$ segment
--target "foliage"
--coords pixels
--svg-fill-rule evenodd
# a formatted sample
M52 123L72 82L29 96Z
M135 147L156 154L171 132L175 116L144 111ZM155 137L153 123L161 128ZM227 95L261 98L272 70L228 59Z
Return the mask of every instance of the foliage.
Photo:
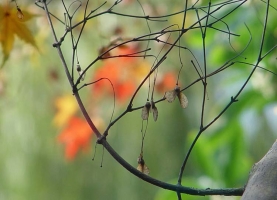
M37 47L33 36L31 32L28 28L25 22L35 17L35 15L25 10L21 10L18 6L16 10L8 3L4 5L0 5L0 19L1 23L0 28L0 42L1 44L4 57L2 62L1 67L4 65L8 58L13 47L14 42L15 38L15 35L19 37L21 39L35 47Z
M63 72L67 70L61 67L60 59L50 45L53 43L48 27L45 13L42 9L39 18L31 20L28 26L37 26L31 23L37 19L39 25L36 36L38 43L33 43L18 33L8 34L9 40L13 42L14 34L39 49L42 55L35 61L23 56L17 49L26 47L20 41L14 42L18 44L5 46L2 41L4 63L10 67L4 67L0 74L0 81L4 89L0 89L1 98L1 140L8 142L2 146L0 157L6 164L2 165L1 174L5 174L4 182L0 184L0 194L3 193L4 198L39 198L42 195L53 199L84 199L93 197L98 199L126 199L132 196L132 199L177 199L176 192L159 189L141 181L127 172L97 146L94 148L97 135L87 124L74 98L76 96L76 88L90 117L101 134L108 133L107 140L119 154L135 168L138 167L137 158L142 156L150 171L149 176L176 185L180 177L184 186L199 188L243 187L247 179L249 168L263 155L276 136L276 128L272 122L276 121L276 75L265 70L276 72L274 18L276 17L275 2L271 2L270 15L264 47L259 47L263 25L266 3L260 1L239 1L207 17L209 9L212 12L216 6L209 6L209 1L200 1L194 5L189 3L185 27L191 28L180 37L184 13L180 7L184 2L109 1L101 7L101 2L92 2L86 7L86 1L80 1L82 5L65 1L65 5L52 1L49 5L49 11L53 14L51 18L58 37L53 46L60 48L66 60L66 66L73 82L72 93L69 88ZM141 119L142 110L149 101L151 108L145 111L150 112L153 101L159 113L157 120L151 117ZM236 95L255 66L261 49L264 55L269 52L262 60L242 93ZM192 150L182 176L177 177L185 157L191 145L200 132L200 136ZM170 104L165 101L172 93L174 97L188 98L188 108L182 109L179 102L175 101ZM231 103L226 112L203 132L200 131ZM194 196L182 195L184 199L211 199L216 197L193 197ZM27 21L30 11L19 8ZM17 23L26 28L24 30L32 29L17 19ZM60 9L68 8L66 20ZM162 16L173 12L173 16L154 18L150 20L153 16ZM231 12L233 8L242 2L245 3L234 12ZM228 61L235 63L225 68L220 68ZM211 23L230 12L224 19L216 23ZM14 14L18 11L15 6L8 5ZM226 5L222 1L211 1L212 4ZM176 82L182 91L174 93ZM205 81L205 69L211 74ZM84 23L84 15L92 17ZM205 43L206 57L204 57L203 40ZM205 25L205 19L212 24L209 26ZM134 95L140 84L143 83L136 95ZM35 41L30 31L27 35ZM15 55L20 55L20 65ZM206 39L203 39L203 32L206 31ZM90 161L95 153L95 162ZM12 45L16 47L11 54ZM199 25L199 18L204 17ZM33 55L33 50L29 50L30 55ZM28 68L31 65L40 67ZM17 173L12 174L9 168ZM95 166L103 165L103 169ZM202 106L205 98L204 110ZM142 18L129 16L142 16ZM9 46L9 51L4 50ZM128 16L120 16L120 13ZM65 146L65 154L62 153Z

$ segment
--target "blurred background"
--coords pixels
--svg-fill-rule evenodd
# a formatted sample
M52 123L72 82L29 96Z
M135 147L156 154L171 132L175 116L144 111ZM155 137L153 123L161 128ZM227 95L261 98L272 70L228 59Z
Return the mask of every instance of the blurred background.
M36 45L21 38L17 35L8 59L0 71L0 199L105 199L136 200L143 199L166 200L177 199L177 195L173 192L161 189L145 182L131 174L115 161L100 145L96 145L96 137L87 126L77 105L57 53L52 46L54 40L43 10L34 5L32 1L16 1L25 16L29 13L37 14L23 24L30 29ZM253 164L261 159L275 141L277 133L277 75L258 68L234 105L207 130L201 136L193 150L185 170L182 182L184 186L200 188L230 188L241 187L246 183L249 172ZM159 112L158 120L154 122L151 112L147 123L141 119L141 109L125 114L109 131L108 141L121 156L133 166L137 167L137 159L141 152L142 130L146 130L143 154L144 159L150 171L150 176L176 185L180 167L189 147L199 130L203 95L203 84L198 82L183 92L188 98L189 106L183 110L177 100L172 103L164 101L155 104ZM154 56L145 58L124 58L106 59L99 61L87 71L81 85L105 77L113 83L113 88L108 80L104 80L83 88L80 92L84 103L92 119L101 132L105 130L110 120L118 117L126 108L135 89L149 71L155 60ZM217 69L244 49L252 38L248 48L235 61L255 64L258 56L266 4L258 0L248 2L206 31L206 56L208 73ZM121 41L159 31L163 29L172 30L182 26L183 14L162 18L167 21L146 21L145 19L125 17L114 14L107 14L91 19L83 30L77 53L82 70L117 39ZM196 58L203 70L203 50L201 33L198 28L185 33L179 44L189 49L174 48L169 54L167 60L161 65L156 73L157 80L155 85L154 100L162 99L165 92L174 89L178 75L180 70L179 85L184 88L199 77L190 61ZM226 106L230 102L231 96L235 96L251 72L253 66L237 63L231 67L208 79L207 100L205 111L204 125L210 123ZM159 16L180 11L184 8L184 2L177 0L173 1L141 0L142 1L124 0L112 11L129 15L140 15ZM154 41L126 45L114 50L110 56L130 54L150 48L149 55L154 55L159 58L171 47ZM272 3L263 53L269 51L277 41L276 17L276 1ZM150 81L143 85L133 103L133 107L143 106L146 102L150 84L150 94L153 87L153 75ZM276 49L275 49L259 65L277 74L276 57ZM50 1L48 10L64 21L64 7L60 1ZM72 56L72 47L69 35L61 46L67 63L71 68ZM17 11L14 2L4 1L0 4L2 21L8 9ZM197 199L239 199L239 197L225 197L219 196L203 197L183 195L184 199L192 200ZM230 12L238 3L225 6L216 13L211 21ZM73 24L83 19L85 1L81 1L82 5L74 15ZM59 39L63 34L66 27L57 20L52 20ZM197 15L193 9L187 12L187 28L197 20ZM160 39L171 43L175 41L179 33L164 34ZM90 2L88 12L100 6L103 2L99 0ZM95 13L107 10L115 2L110 0ZM69 12L73 12L79 6L76 2L72 4L68 0ZM208 1L202 0L195 5L207 10ZM76 38L82 27L78 26L73 32ZM234 33L240 36L231 36L216 29ZM205 12L199 8L199 16L204 16ZM197 1L189 1L189 8ZM79 73L74 72L75 80ZM211 1L215 4L223 1ZM115 94L115 107L114 102L113 89ZM5 58L2 52L1 61Z

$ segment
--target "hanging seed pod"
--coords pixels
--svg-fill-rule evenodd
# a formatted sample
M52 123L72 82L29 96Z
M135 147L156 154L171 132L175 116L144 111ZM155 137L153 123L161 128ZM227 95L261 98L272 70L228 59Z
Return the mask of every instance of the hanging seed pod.
M182 108L186 108L188 105L188 100L186 96L180 91L180 87L176 86L178 87L175 87L175 90L181 106Z
M146 102L145 106L142 108L142 111L141 116L143 120L148 120L149 114L150 108L151 110L151 106L150 102Z
M83 74L83 70L81 68L79 63L77 63L77 67L76 69L80 77L82 75L81 80L84 81L85 78L85 74ZM82 74L83 74L83 75Z
M188 105L188 100L186 96L182 93L181 92L177 94L180 104L182 108L186 108Z
M168 91L165 93L165 97L168 102L171 103L174 101L177 95L175 88L174 90Z
M173 102L175 100L176 96L178 97L180 104L182 108L186 108L188 105L188 100L186 96L180 91L180 87L178 86L176 86L174 90L169 91L165 93L165 97L169 103Z
M137 170L147 175L149 175L150 172L148 167L147 167L143 158L142 154L141 153L137 160L138 164Z
M157 107L156 107L154 102L152 100L151 102L151 109L152 107L153 117L154 121L157 121L158 115L158 111Z
M24 15L20 8L17 6L17 16L21 21L24 17Z

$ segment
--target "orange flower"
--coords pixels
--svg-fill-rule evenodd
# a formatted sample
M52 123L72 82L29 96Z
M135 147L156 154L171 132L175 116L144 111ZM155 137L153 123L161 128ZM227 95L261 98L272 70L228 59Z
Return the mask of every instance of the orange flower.
M177 77L175 73L171 72L166 72L161 78L157 80L156 87L156 91L160 93L164 93L165 91L172 90L172 89L176 84L176 79Z
M137 45L126 45L118 47L111 52L109 52L109 56L128 55L124 57L110 58L103 61L103 65L96 70L93 78L93 82L102 78L108 78L112 83L114 88L115 96L119 103L122 103L129 99L134 93L137 87L149 72L150 68L150 64L141 58L135 57L130 57L130 55L137 55L135 53L140 51ZM176 81L177 75L173 72L166 72L161 78L157 80L156 85L156 91L160 93L170 90L176 85ZM105 96L113 96L113 91L111 86L107 80L102 80L92 85L92 89L93 95L102 98ZM137 54L142 56L144 54Z
M93 77L93 81L97 80L101 78L108 78L112 82L114 89L115 95L117 100L121 103L131 97L135 90L138 84L142 79L149 71L150 66L138 58L130 57L119 57L117 58L111 58L103 61L103 65L97 69ZM103 80L94 84L92 88L93 94L97 96L101 96L107 94L113 97L113 92L112 88L108 82ZM125 46L117 49L113 55L129 55L138 52L138 46Z
M86 121L77 117L72 117L69 121L68 125L66 127L60 134L57 138L59 143L64 143L65 145L65 156L67 160L73 160L80 149L85 150L89 147L89 143L91 139L92 135L92 131Z

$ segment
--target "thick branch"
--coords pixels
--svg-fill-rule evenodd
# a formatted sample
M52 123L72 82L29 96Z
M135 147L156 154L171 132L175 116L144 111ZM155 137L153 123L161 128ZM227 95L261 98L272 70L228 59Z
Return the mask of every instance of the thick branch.
M149 183L156 186L169 190L187 194L192 195L206 196L207 195L214 195L235 196L240 196L242 195L244 190L243 188L217 189L209 189L211 188L203 189L199 189L177 185L169 184L153 178L149 176L142 173L132 166L127 162L119 155L117 153L109 144L106 140L102 140L102 144L114 159L123 166L123 167L136 176Z

